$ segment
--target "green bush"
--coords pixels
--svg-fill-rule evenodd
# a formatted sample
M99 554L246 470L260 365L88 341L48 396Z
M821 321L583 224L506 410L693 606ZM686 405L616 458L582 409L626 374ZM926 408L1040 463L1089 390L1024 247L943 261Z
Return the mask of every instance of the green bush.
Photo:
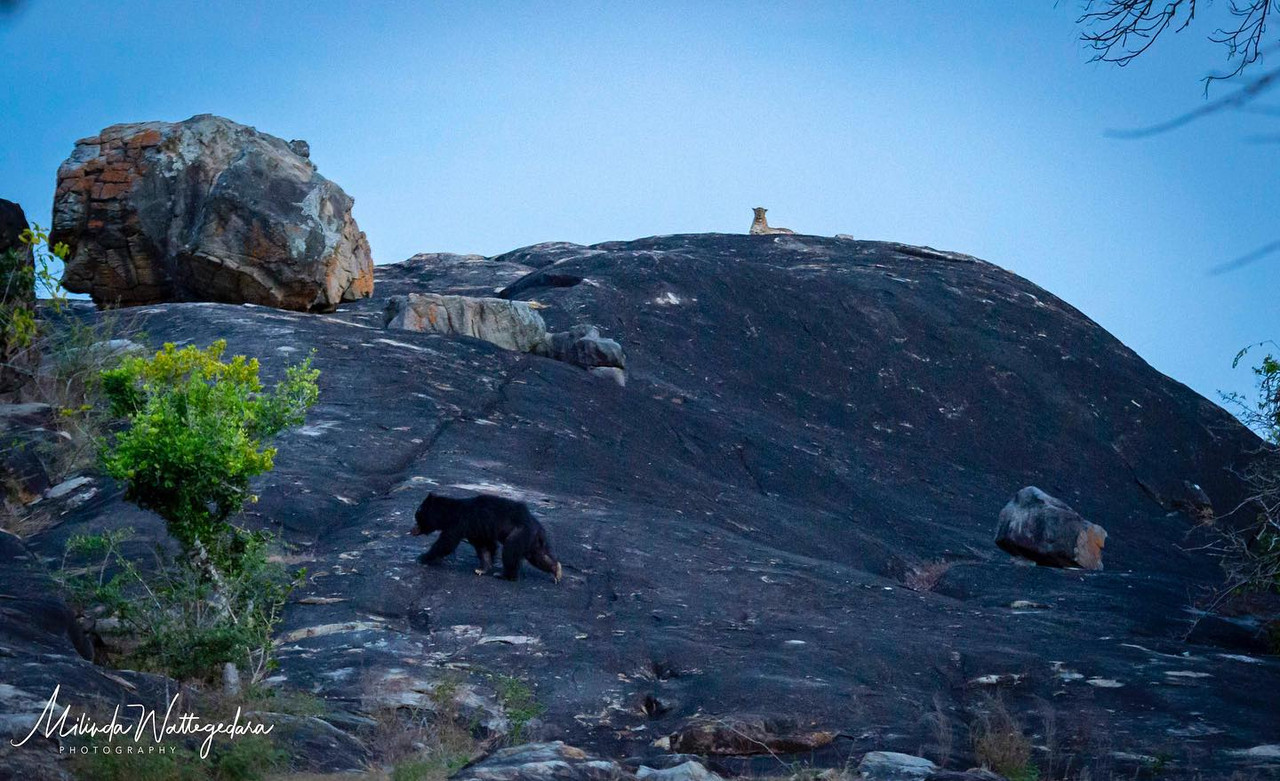
M262 392L258 361L241 355L222 362L226 342L219 340L205 350L168 344L152 358L126 358L119 367L103 373L103 388L113 413L127 418L128 426L103 453L106 472L126 485L126 498L165 517L171 531L186 547L206 547L215 565L233 568L248 542L226 522L253 498L249 491L249 480L272 469L276 450L262 441L302 422L306 411L318 400L317 370L311 368L309 359L288 368L284 379L270 392Z
M131 662L181 678L214 678L226 662L249 671L253 683L274 667L271 636L290 591L305 573L291 575L268 555L275 538L264 532L249 532L229 522L251 499L249 480L271 469L276 451L263 440L302 422L307 409L317 401L317 373L308 359L287 369L284 378L269 393L261 387L258 362L239 355L224 362L225 341L218 341L205 350L168 344L151 358L130 357L102 374L102 388L113 414L124 418L125 427L103 445L102 458L107 472L125 485L126 498L160 515L181 546L181 556L171 560L158 551L156 566L145 571L121 552L129 530L74 537L67 545L67 558L93 562L87 569L63 569L61 578L75 601L116 616L137 640Z

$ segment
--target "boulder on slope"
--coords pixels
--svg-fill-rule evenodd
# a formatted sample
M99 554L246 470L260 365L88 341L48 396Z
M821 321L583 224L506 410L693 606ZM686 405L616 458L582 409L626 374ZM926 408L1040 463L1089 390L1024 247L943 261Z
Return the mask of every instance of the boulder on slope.
M66 242L71 249L62 283L69 292L88 293L99 306L125 306L175 301L211 301L255 304L302 311L332 311L342 302L370 296L374 282L369 244L352 216L353 200L340 187L319 174L301 146L220 117L205 114L178 123L150 122L115 125L80 141L58 171L50 242Z
M1102 549L1108 536L1104 528L1084 519L1065 503L1033 486L1029 486L1020 490L1001 511L995 544L1009 553L1029 559L1043 565L1059 567L1077 567L1093 570L1102 570Z

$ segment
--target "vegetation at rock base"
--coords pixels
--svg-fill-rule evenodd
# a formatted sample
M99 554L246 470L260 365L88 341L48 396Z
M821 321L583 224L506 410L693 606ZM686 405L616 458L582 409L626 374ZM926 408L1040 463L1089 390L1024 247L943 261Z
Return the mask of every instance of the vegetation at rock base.
M451 776L482 752L487 743L477 738L478 724L465 718L459 709L458 696L464 678L452 671L445 671L429 694L431 706L403 705L390 705L380 696L373 693L367 706L376 724L371 734L366 737L375 765L383 767L392 781L442 781ZM385 695L397 685L383 681L371 688Z
M35 302L37 298L48 299L56 310L65 302L66 296L51 269L64 261L70 250L65 243L48 245L48 231L34 224L20 235L19 240L31 249L34 262L29 264L23 254L13 247L0 254L0 337L4 345L4 355L11 355L14 351L32 346L39 332Z
M275 538L264 532L249 532L229 522L251 499L249 479L272 469L276 450L262 441L300 422L317 398L317 373L308 360L288 368L272 392L262 391L258 362L239 355L224 362L225 342L219 341L204 350L167 344L151 358L129 357L103 375L103 389L113 413L124 418L126 426L103 445L102 458L107 473L124 483L126 498L162 516L180 547L177 557L157 548L153 566L144 567L124 554L123 546L132 532L126 529L72 537L66 548L67 559L93 564L73 570L64 562L60 578L77 604L118 621L136 642L126 661L180 678L212 678L228 663L248 671L253 682L272 669L272 634L289 593L306 572L289 573L269 556Z
M175 747L171 753L118 753L94 750L89 753L75 755L71 761L71 768L76 777L98 781L259 781L287 765L287 754L276 746L268 736L248 736L226 741L216 741L208 759L201 759L197 750L187 746Z
M994 771L1012 781L1036 781L1040 776L1040 769L1032 760L1032 743L1026 736L1020 723L1000 700L992 700L979 720L972 727L973 749L975 757L981 765Z
M1253 398L1240 394L1224 394L1224 400L1244 423L1261 435L1264 441L1240 476L1247 488L1248 498L1217 521L1217 539L1207 547L1219 559L1226 573L1226 583L1214 596L1212 607L1231 597L1256 592L1280 592L1280 359L1269 351L1253 370L1256 380L1256 390ZM1267 630L1272 651L1280 653L1280 621L1272 621ZM1240 350L1232 364L1237 367L1251 350L1260 347L1277 348L1276 342L1265 342Z
M520 743L524 738L524 731L530 722L546 711L545 706L538 702L532 689L522 679L506 675L493 675L492 681L499 700L510 723L509 739L511 743Z

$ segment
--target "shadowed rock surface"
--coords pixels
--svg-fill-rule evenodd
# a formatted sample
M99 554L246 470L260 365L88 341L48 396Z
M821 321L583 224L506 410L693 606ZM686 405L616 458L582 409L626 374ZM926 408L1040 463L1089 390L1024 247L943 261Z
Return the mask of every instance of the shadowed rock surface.
M1151 757L1168 755L1165 773L1217 778L1268 762L1246 752L1275 741L1280 664L1228 644L1184 644L1190 597L1221 578L1191 518L1176 510L1190 483L1224 508L1241 498L1230 472L1256 440L1222 409L1154 369L1075 309L1024 279L967 256L893 244L800 236L682 235L580 247L560 244L522 250L491 260L431 255L378 269L378 294L479 292L505 286L509 298L538 301L551 331L593 322L627 347L628 385L619 388L567 364L473 340L382 329L383 298L360 301L324 316L218 304L163 304L139 310L150 341L211 342L261 358L268 375L315 349L322 395L304 427L280 438L276 470L262 481L246 523L280 531L312 575L285 615L277 683L318 693L335 707L358 710L372 689L420 701L447 669L464 672L480 700L491 698L491 674L521 676L547 708L532 738L561 739L605 757L641 756L697 718L731 721L746 713L833 734L833 741L802 758L839 766L871 749L921 754L953 770L973 766L966 728L997 694L1043 745L1042 713L1053 716L1056 761L1130 776ZM416 506L430 489L495 493L527 501L552 535L566 582L530 575L517 584L475 576L466 546L444 567L421 567L422 543L407 535ZM1000 510L1016 490L1037 485L1108 529L1105 572L1038 567L1009 556L992 543ZM103 489L30 544L54 558L70 533L104 525L136 525L145 515ZM928 714L937 711L955 736L950 763L940 761ZM904 588L904 573L942 562L930 592ZM777 760L766 755L740 767L777 772Z
M171 301L207 301L246 302L297 310L330 311L342 302L370 295L374 283L369 245L351 214L353 201L340 187L318 174L304 142L288 142L218 116L199 115L180 123L150 122L115 125L80 141L58 172L51 242L66 242L71 248L62 284L70 291L89 294L99 306L134 305Z

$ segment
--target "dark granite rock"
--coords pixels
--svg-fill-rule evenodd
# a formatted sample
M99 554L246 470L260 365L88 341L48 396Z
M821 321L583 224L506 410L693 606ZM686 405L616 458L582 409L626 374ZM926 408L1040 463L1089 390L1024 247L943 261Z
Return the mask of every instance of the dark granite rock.
M1195 759L1201 778L1226 778L1259 756L1230 754L1275 743L1280 660L1184 641L1188 595L1221 581L1217 562L1198 548L1206 530L1151 497L1178 495L1188 480L1225 508L1244 498L1236 477L1258 440L1216 405L1159 373L1078 311L1024 279L981 261L879 243L796 236L686 235L509 254L506 259L376 269L406 294L427 278L437 291L507 287L516 265L580 277L584 283L527 290L552 332L591 322L627 347L627 387L602 382L574 366L478 341L382 329L383 298L355 301L321 317L250 306L169 303L140 309L138 326L155 343L228 339L229 350L260 357L267 382L314 348L322 396L303 427L280 438L275 471L258 481L245 525L281 532L311 575L285 612L275 685L304 689L357 710L372 683L411 680L406 697L458 675L478 700L502 704L492 675L520 676L545 709L538 732L608 758L642 754L693 718L751 713L798 720L842 735L802 759L833 766L870 749L915 752L932 737L920 711L936 699L960 730L999 680L1005 704L1030 726L1048 702L1056 714L1061 748L1100 778L1116 749L1154 757L1172 745ZM434 569L418 565L422 542L405 534L417 504L430 489L496 492L527 501L549 532L566 571L563 583L476 578L466 558ZM1037 485L1108 528L1106 572L1023 566L991 545L992 511L1026 485ZM44 558L57 559L67 535L98 525L143 525L145 517L108 487L29 542ZM904 558L952 564L937 591L912 591L888 574ZM61 670L33 665L17 688L40 690ZM764 753L732 770L776 774L778 761ZM644 708L647 694L673 706L661 714ZM1052 610L1011 610L1018 601L1052 606Z
M556 741L555 742L524 744L499 750L484 759L465 768L452 777L457 781L635 781L636 776L625 769L616 762L591 755L581 749Z
M1102 570L1102 552L1107 536L1106 531L1100 526L1085 520L1065 503L1033 486L1020 489L1000 512L995 543L1003 550L1047 566L1064 567L1077 567L1093 570Z
M602 337L597 327L579 325L566 331L550 334L533 348L534 353L589 369L607 367L626 369L625 357L621 345L614 340Z
M45 463L51 456L59 435L55 426L55 412L49 405L38 403L0 404L0 472L5 498L25 505L37 499L52 486Z

